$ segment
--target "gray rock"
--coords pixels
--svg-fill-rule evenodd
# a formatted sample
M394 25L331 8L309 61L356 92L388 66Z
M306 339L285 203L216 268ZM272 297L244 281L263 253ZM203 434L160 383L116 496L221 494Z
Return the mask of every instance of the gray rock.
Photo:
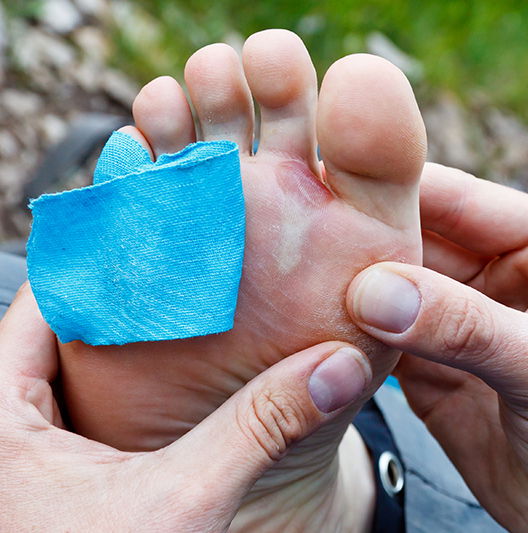
M474 120L455 97L449 94L442 94L434 104L423 110L423 116L427 131L429 144L428 160L459 168L474 173L479 169L479 157L475 145L479 136L479 127L475 127Z
M102 73L100 83L101 81L101 88L117 102L128 108L131 106L133 101L139 90L138 86L122 73L115 70L108 69Z
M0 129L0 159L7 159L14 158L18 152L19 146L14 136L10 132L5 129Z
M40 9L40 20L53 31L60 34L68 34L82 23L82 17L80 13L72 3L68 0L44 0Z
M491 178L523 190L528 190L528 127L515 117L496 108L490 108L482 114L484 118L484 124L488 132L493 149L486 165Z
M366 42L367 49L370 53L381 56L391 62L399 68L411 79L417 81L423 77L423 68L419 61L405 53L383 34L378 32L374 32L367 35Z
M128 40L134 45L143 47L147 47L151 44L159 44L160 23L155 19L139 8L136 3L124 0L112 0L109 4L112 22L118 27L124 38ZM193 26L193 31L190 37L197 47L207 42L208 35L206 30L202 29L200 25Z
M13 54L18 65L29 73L37 73L42 71L47 67L53 67L59 70L65 70L72 67L77 54L74 48L62 39L48 34L37 28L28 28L20 27L13 44Z
M523 166L528 166L528 127L515 117L502 112L495 108L491 108L485 115L485 122L501 153L501 158L506 166L511 168Z
M85 15L101 18L105 16L108 12L109 8L106 0L75 0L75 4L79 11Z
M57 116L52 114L46 114L38 121L38 128L43 138L45 145L50 146L62 139L67 130L67 126L64 120Z
M36 161L41 144L41 140L34 120L23 120L18 122L11 132L16 138L21 147L17 158L22 172L26 172Z
M120 111L125 104L128 108L138 88L123 75L106 67L110 43L105 33L106 17L110 15L112 1L108 0L39 0L43 7L42 18L30 23L23 17L11 17L4 19L0 12L0 83L4 71L18 75L6 78L12 85L0 88L0 240L26 235L28 228L27 212L21 205L23 187L41 160L46 148L56 143L65 133L69 119L81 110ZM84 169L78 173L78 181L86 184L89 173ZM5 0L16 4L26 0ZM5 34L6 26L10 36L8 41Z
M42 101L40 97L32 92L13 89L6 89L0 93L0 104L7 112L16 117L27 117L34 118L41 107Z
M85 91L91 93L101 90L101 84L102 80L101 75L101 71L102 67L100 63L86 59L77 64L76 68L71 70L68 74L69 78L77 85Z
M5 203L9 203L14 191L18 188L18 182L20 175L20 169L16 161L0 161L0 193Z
M97 63L103 64L109 55L109 42L102 30L96 27L90 26L83 26L75 31L72 36L75 43L82 52L83 56Z

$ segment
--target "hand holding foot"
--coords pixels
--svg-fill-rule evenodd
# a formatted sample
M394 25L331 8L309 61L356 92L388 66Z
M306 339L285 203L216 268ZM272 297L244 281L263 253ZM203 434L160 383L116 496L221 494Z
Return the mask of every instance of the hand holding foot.
M122 452L63 430L50 384L57 371L58 364L55 339L40 315L27 285L20 292L0 326L0 379L2 383L0 394L0 477L2 481L0 488L0 530L5 531L200 531L227 531L243 499L253 484L297 442L336 417L345 406L359 399L370 378L369 365L364 355L342 343L325 343L292 356L274 366L253 380L177 442L157 452L141 453ZM273 523L273 517L267 516L266 527Z
M370 267L356 277L349 290L349 309L356 323L365 331L387 344L410 353L402 358L396 372L412 407L443 447L478 499L491 515L510 531L526 531L528 526L528 363L528 315L524 312L528 306L528 294L526 290L528 247L528 195L496 184L480 180L456 170L429 164L425 170L421 196L422 218L425 229L425 265L460 281L423 268L395 263L386 263Z

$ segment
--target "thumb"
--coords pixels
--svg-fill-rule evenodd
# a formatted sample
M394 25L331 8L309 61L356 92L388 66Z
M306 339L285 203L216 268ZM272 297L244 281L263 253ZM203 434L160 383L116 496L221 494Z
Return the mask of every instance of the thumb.
M371 371L367 357L356 349L340 342L327 342L307 349L284 359L253 379L200 424L172 445L162 450L162 460L167 461L165 471L174 478L174 473L207 487L207 491L198 489L201 499L205 497L208 505L235 513L244 497L258 478L284 456L292 445L308 436L321 426L341 413L347 405L359 401L371 379ZM196 472L204 473L197 477Z
M355 323L366 332L388 345L432 361L441 363L470 372L484 380L507 400L526 410L526 385L528 381L528 364L525 355L528 349L528 315L497 303L476 290L426 268L398 263L379 263L368 268L359 274L350 285L347 296L347 307Z

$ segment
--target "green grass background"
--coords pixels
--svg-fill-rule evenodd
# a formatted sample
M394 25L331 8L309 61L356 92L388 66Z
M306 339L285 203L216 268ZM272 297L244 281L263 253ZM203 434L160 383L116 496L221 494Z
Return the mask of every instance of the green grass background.
M126 4L135 16L120 16L128 10L117 10L118 15L108 24L112 37L111 63L143 84L159 74L170 74L180 79L185 59L194 51L205 44L225 40L228 35L235 33L244 38L256 31L273 27L288 28L298 33L307 44L320 76L335 59L350 53L365 51L365 39L371 32L378 31L384 34L402 50L422 62L424 77L414 83L422 99L434 91L446 89L454 92L466 100L482 99L515 112L526 119L528 115L525 95L528 87L528 1L524 0L327 0L208 0L106 0L115 5ZM10 13L29 17L38 11L41 0L16 0L3 3Z
M421 62L424 69L423 81L414 85L426 95L430 90L449 89L466 99L484 95L494 103L528 117L525 95L528 87L528 2L509 0L480 0L468 1L446 0L421 1L377 0L366 1L354 0L276 0L260 1L222 0L215 2L200 0L187 2L176 0L138 0L130 3L146 22L133 29L124 29L122 23L115 26L113 62L143 83L160 74L170 74L180 77L184 61L194 50L208 43L225 40L226 35L235 32L245 37L258 30L273 27L288 28L300 34L311 53L320 76L335 59L344 55L365 50L365 37L373 31L382 32L401 49Z

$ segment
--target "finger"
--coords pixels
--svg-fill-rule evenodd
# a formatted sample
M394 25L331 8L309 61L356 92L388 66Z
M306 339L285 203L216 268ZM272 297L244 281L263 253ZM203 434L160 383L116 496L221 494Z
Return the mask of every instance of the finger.
M496 255L528 245L528 194L498 184L476 178L459 170L432 163L427 163L422 174L420 197L422 224L425 229L436 232L447 239L475 252L487 255Z
M466 372L434 362L403 353L393 373L401 385L412 408L420 418L429 415L438 404L464 387L468 379L476 380L484 387L488 388L483 382Z
M488 263L493 257L479 255L456 244L435 233L425 230L422 232L423 242L423 263L425 267L429 268L456 280L466 283L474 278Z
M464 371L407 354L403 354L396 368L393 373L397 378L411 407L418 417L426 422L430 431L434 431L435 437L443 444L453 433L453 423L455 418L461 421L460 427L464 425L464 416L466 428L470 420L468 412L475 408L486 409L490 405L482 406L483 398L482 389L492 394L496 403L497 394L478 378ZM467 395L467 391L479 386L481 402L476 403ZM481 417L480 424L485 421Z
M467 284L485 294L491 298L509 307L525 311L528 306L528 248L522 248L500 256L488 257L474 253L432 232L423 231L423 262L424 266L456 280Z
M523 466L507 452L513 445L521 454L526 455L525 439L527 435L527 428L523 418L518 417L506 426L500 418L496 392L475 376L460 370L408 355L401 357L397 375L410 406L441 446L483 506L489 510L496 506L496 495L489 492L490 483L497 487L511 486L512 471L520 473L524 470ZM506 435L509 430L516 437L508 443ZM518 487L513 492L524 494L525 490ZM505 455L510 455L509 461L505 459Z
M255 378L194 429L173 445L163 450L162 459L166 464L163 470L173 477L175 465L178 465L178 474L182 474L180 465L182 456L187 458L184 468L194 475L196 471L207 472L207 485L210 489L209 497L214 499L215 487L219 489L216 505L236 507L258 478L285 455L290 447L342 412L344 407L359 402L371 380L371 371L366 355L353 348L340 342L330 342L318 345L286 358Z
M6 314L0 323L0 375L11 383L16 382L21 377L42 379L48 382L52 381L56 375L58 366L55 337L42 317L30 287L27 281L19 290L14 300Z
M511 252L492 261L475 278L471 280L470 285L491 298L513 308L524 311L528 308L528 248L523 248Z
M467 371L478 376L520 409L528 410L526 391L528 380L528 316L495 302L476 290L425 268L397 263L381 263L368 268L357 276L350 285L347 296L347 307L355 323L365 331L386 344L421 357Z

